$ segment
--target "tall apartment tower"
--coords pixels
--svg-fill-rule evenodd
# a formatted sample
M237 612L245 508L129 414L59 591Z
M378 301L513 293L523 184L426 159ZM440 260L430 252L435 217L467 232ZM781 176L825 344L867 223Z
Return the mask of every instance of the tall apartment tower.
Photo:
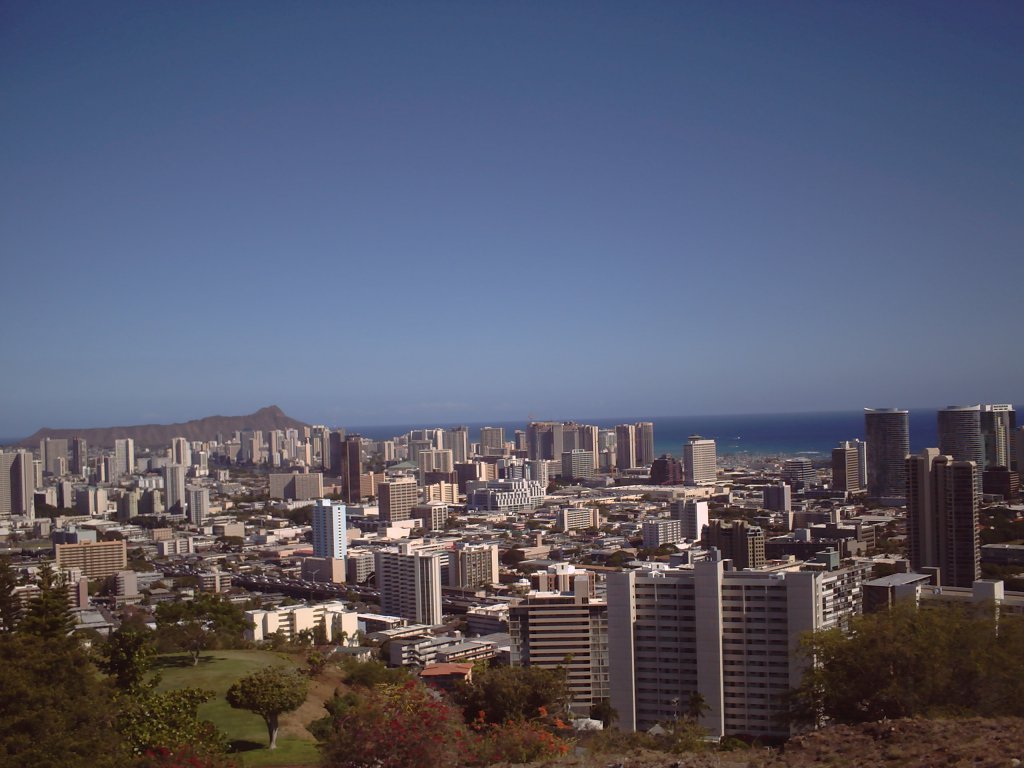
M81 437L74 437L71 443L70 472L78 476L84 477L87 475L88 461L88 456L87 441Z
M865 408L865 436L867 459L867 470L868 496L874 499L894 499L906 497L906 457L910 452L909 429L909 411L894 408L882 409Z
M839 447L832 449L832 489L854 493L858 493L866 489L861 484L860 453L856 444L849 441L840 442Z
M982 486L982 476L985 459L981 428L981 405L972 406L950 406L937 412L937 430L940 454L952 457L956 461L970 461L975 463L975 488L980 497Z
M68 447L68 440L45 438L40 441L40 458L43 464L44 471L49 475L60 476L66 473L69 465Z
M376 582L381 598L381 612L387 615L399 616L421 624L432 626L442 623L441 586L441 569L442 553L417 551L411 543L403 543L396 549L392 548L376 551L374 555Z
M672 516L681 522L681 533L683 538L692 541L696 541L700 539L705 526L709 525L709 506L707 501L703 501L691 499L678 499L672 501L669 506Z
M187 438L181 437L172 438L170 460L172 464L179 464L186 468L190 467L192 463L191 448L190 444Z
M638 466L650 466L656 458L654 451L654 426L653 422L638 422L635 426L635 457Z
M16 516L23 516L31 519L35 517L34 499L36 479L33 456L29 451L19 450L11 452L0 452L0 519Z
M609 686L611 704L619 716L617 727L625 731L643 731L684 714L692 695L697 692L707 707L699 722L714 736L740 735L776 738L790 736L785 716L789 709L789 691L800 683L807 661L794 652L802 633L845 626L861 609L861 586L867 567L859 566L829 571L817 570L774 572L726 571L722 561L709 560L688 568L612 572L607 575Z
M111 479L115 483L117 479L132 474L135 469L135 451L134 440L130 438L115 440L114 451L114 469L116 477Z
M453 462L461 463L467 461L469 457L469 430L467 426L457 426L444 432L443 443L443 448L452 450Z
M342 496L344 501L351 504L357 504L361 498L360 477L363 469L362 454L362 438L358 435L347 435L339 448L340 454L339 459L342 482Z
M499 581L498 550L495 544L471 544L464 542L458 542L449 559L449 585L453 587L472 588L491 585Z
M564 451L563 440L563 427L561 422L549 422L530 422L527 427L527 437L528 459L559 460Z
M511 665L565 670L573 711L580 716L587 716L592 705L609 696L608 632L608 602L590 596L589 579L595 578L593 574L581 574L576 577L572 593L531 592L524 598L514 599L509 606L509 630L512 640Z
M764 530L758 526L754 526L745 521L741 520L728 524L716 519L711 521L703 530L703 540L706 547L715 547L720 551L723 559L731 560L737 569L755 569L764 567L766 563Z
M705 439L698 435L691 435L683 448L683 454L684 480L687 485L712 485L716 482L717 476L716 445L713 439Z
M616 440L616 466L620 471L637 467L636 441L636 426L631 424L615 426Z
M394 479L378 484L378 498L379 516L382 521L394 522L411 519L411 509L418 502L418 487L415 478L407 477Z
M972 462L957 461L933 447L906 458L907 486L907 523L911 563L913 569L938 568L940 583L947 586L970 587L980 576L980 545L977 528L979 495L975 486L976 468Z
M505 454L505 430L501 427L488 427L481 427L480 434L480 454L483 456L500 456Z
M188 513L189 519L195 526L203 526L209 518L209 489L201 487L187 487L188 507Z
M347 531L346 506L342 503L328 499L319 499L313 507L312 522L313 544L314 557L323 558L344 558L347 553Z
M185 478L185 467L179 464L169 464L164 467L165 510L168 514L177 515L184 514L186 501Z
M1015 454L1013 443L1013 435L1016 428L1015 410L1011 404L981 404L980 423L984 455L984 469L999 467L1011 468Z

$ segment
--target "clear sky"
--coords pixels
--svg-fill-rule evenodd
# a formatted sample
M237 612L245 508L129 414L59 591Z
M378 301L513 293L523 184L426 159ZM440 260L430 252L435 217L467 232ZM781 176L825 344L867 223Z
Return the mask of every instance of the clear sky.
M295 418L332 424L781 411L1024 400L1021 287L1024 270L1024 4L1017 2L342 2L6 2L0 12L0 436L27 434L40 427L98 426L238 414L275 402Z

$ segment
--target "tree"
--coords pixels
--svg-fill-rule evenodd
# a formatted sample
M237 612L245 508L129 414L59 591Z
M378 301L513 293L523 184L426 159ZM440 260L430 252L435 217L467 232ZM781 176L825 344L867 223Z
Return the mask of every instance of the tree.
M18 627L20 631L34 635L46 641L65 641L74 629L75 621L71 613L68 600L68 594L62 579L55 574L50 563L46 562L39 569L39 592L30 600Z
M20 611L20 603L15 593L17 585L17 577L11 564L9 557L3 555L0 559L0 633L6 633L13 632L17 624Z
M435 696L419 682L410 680L400 685L386 685L364 692L353 706L351 701L336 719L333 730L323 747L324 764L336 768L436 768L464 763L468 734L458 710Z
M155 654L151 641L150 632L123 626L110 636L100 649L101 656L98 666L106 673L113 676L115 684L119 689L129 692L138 692L146 687L146 675L150 668ZM150 681L149 686L154 685L156 681Z
M589 713L591 719L600 720L605 728L610 728L614 721L618 719L618 715L616 711L610 704L610 699L606 698L601 698L592 703Z
M119 731L135 754L143 754L165 750L173 753L181 751L185 747L201 756L223 756L227 749L227 742L224 736L211 722L198 719L198 706L214 697L214 692L192 688L185 688L160 693L145 691L121 698L117 724Z
M461 682L456 686L455 700L462 708L467 721L477 719L482 712L485 722L500 724L510 720L526 720L536 717L540 711L550 712L552 716L562 714L566 709L569 697L566 670L562 668L529 667L479 667L475 669L471 682Z
M294 671L270 665L241 679L231 686L227 693L227 701L234 708L247 709L260 715L265 721L268 731L269 749L275 749L279 723L279 715L297 709L305 700L308 688L308 679Z

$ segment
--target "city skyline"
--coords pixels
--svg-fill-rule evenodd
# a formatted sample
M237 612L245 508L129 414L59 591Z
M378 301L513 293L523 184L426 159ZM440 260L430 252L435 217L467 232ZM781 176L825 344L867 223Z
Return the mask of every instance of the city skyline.
M992 288L1021 284L1024 104L1016 96L1024 71L1017 49L1024 13L1012 3L651 4L640 11L611 3L280 6L272 3L137 6L12 2L0 9L0 144L0 241L3 375L0 437L24 437L39 428L177 422L215 413L248 413L271 402L309 423L367 424L708 414L785 413L1020 400L1024 375L998 329L1016 327L1015 302Z

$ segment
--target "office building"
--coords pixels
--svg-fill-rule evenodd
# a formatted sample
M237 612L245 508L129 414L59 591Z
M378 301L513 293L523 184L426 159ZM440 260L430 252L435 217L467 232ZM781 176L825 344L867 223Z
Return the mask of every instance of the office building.
M269 477L269 498L276 499L300 501L318 499L323 497L323 473L271 473Z
M955 461L935 448L930 448L906 458L907 488L907 526L911 565L916 571L939 570L939 583L949 586L970 587L980 576L980 544L977 527L979 498L975 484L975 467L972 462Z
M418 502L418 487L415 478L406 477L391 480L378 484L377 489L379 513L381 521L395 522L410 519L412 507Z
M860 452L856 443L845 441L832 450L832 488L839 491L845 491L849 493L859 493L867 489L861 485L861 477Z
M312 517L313 551L315 557L324 558L345 558L347 549L347 530L346 507L343 503L326 499L319 499L314 506Z
M169 464L164 467L165 506L167 514L180 515L185 513L184 505L186 504L185 483L186 468L179 464Z
M361 491L360 478L363 472L363 462L362 458L363 442L360 435L346 435L343 440L339 440L332 444L332 461L336 464L342 483L342 500L350 504L358 504L362 496Z
M705 526L709 524L709 507L708 502L690 499L676 499L671 502L669 508L673 517L681 522L681 538L691 541L696 541L700 539Z
M767 486L763 490L763 505L766 510L776 512L788 514L792 512L792 491L791 486L784 482Z
M714 547L720 551L723 559L731 560L737 569L755 569L764 567L766 562L765 549L765 535L763 529L740 519L730 524L717 519L712 521L704 528L703 541L706 548Z
M468 510L510 513L533 511L545 498L545 486L538 480L514 480L471 481L467 483L467 492L466 505Z
M36 473L32 454L23 450L0 453L0 518L8 518L13 515L35 519L35 507Z
M180 465L186 468L190 467L192 463L192 456L191 447L187 438L181 437L172 438L171 447L171 453L169 458L171 463Z
M880 409L865 408L865 437L867 460L868 496L873 499L884 499L901 500L906 496L906 457L910 452L909 429L909 411L894 408Z
M786 720L790 690L799 685L806 663L795 651L802 633L841 627L861 611L862 583L867 567L855 567L833 570L793 570L782 572L729 571L721 560L708 560L689 568L621 571L608 574L609 696L618 717L617 727L626 731L642 731L685 714L692 695L697 692L708 709L699 721L712 736L741 735L782 739L790 735Z
M88 454L87 441L81 437L76 437L72 439L71 446L70 469L71 473L84 478L87 474L88 470Z
M188 506L188 516L190 521L196 526L203 526L207 522L210 513L209 490L203 487L196 487L190 486L187 488Z
M615 427L616 442L616 466L619 471L631 469L637 466L636 451L636 427L630 423L623 425L619 425Z
M130 438L115 440L114 449L114 461L113 465L114 475L110 481L115 482L123 477L129 476L135 472L135 451L134 440Z
M472 589L498 583L499 579L499 563L497 546L492 544L472 544L458 541L449 559L449 586Z
M69 464L68 445L68 439L59 439L45 438L40 441L40 457L46 474L60 477L67 473Z
M698 435L692 435L683 447L683 458L684 480L687 485L713 485L717 479L717 465L715 440L705 439Z
M981 405L973 406L951 406L937 411L937 420L938 450L941 455L950 456L955 461L965 461L974 462L975 470L975 492L980 496L982 489L982 475L985 459L981 428Z
M817 483L818 476L810 459L803 457L794 457L783 461L781 472L781 477L783 481L798 490Z
M375 563L376 583L381 599L381 612L386 615L399 616L420 624L432 626L442 623L441 588L441 563L444 556L439 552L418 551L411 543L403 543L399 547L380 550L374 553Z
M557 529L562 532L577 530L598 529L601 524L600 510L596 507L574 506L560 508L557 513Z
M428 532L437 531L444 531L449 513L449 503L429 500L423 503L417 504L411 509L411 518L420 521L419 526Z
M655 485L681 485L684 481L683 470L680 462L674 457L664 453L662 456L654 460L651 465L650 482Z
M593 454L589 451L577 448L563 453L561 457L561 476L565 479L580 480L591 479L595 475Z

